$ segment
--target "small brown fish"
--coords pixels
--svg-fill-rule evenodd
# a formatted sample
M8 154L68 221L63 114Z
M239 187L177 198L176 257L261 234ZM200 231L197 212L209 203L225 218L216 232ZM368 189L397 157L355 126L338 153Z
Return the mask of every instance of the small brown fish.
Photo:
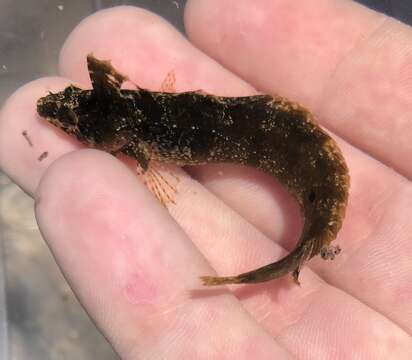
M235 283L255 283L267 281L291 273L297 284L301 266L311 258L321 253L324 258L331 259L340 251L328 245L335 239L343 221L348 198L349 180L348 169L340 150L333 139L317 125L311 113L299 105L279 96L261 95L238 97L224 97L207 94L201 91L192 91L180 93L154 92L139 87L135 90L121 90L121 85L127 78L116 71L108 61L100 61L89 54L87 61L93 89L84 90L72 85L60 92L39 99L37 105L39 115L88 146L107 151L114 154L121 152L136 159L143 172L147 171L152 160L180 165L191 165L213 163L236 163L256 168L277 178L298 201L304 218L304 225L301 237L293 251L280 260L257 269L236 276L220 277L201 276L204 285L215 285Z

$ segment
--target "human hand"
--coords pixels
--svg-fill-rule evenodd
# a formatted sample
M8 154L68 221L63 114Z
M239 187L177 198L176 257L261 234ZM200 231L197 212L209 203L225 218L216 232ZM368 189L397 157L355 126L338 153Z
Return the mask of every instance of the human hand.
M69 37L61 53L60 64L61 78L39 79L18 90L7 102L0 116L0 167L36 200L36 215L43 235L71 286L95 322L123 358L211 359L356 358L410 358L412 352L411 269L412 252L410 215L412 210L411 165L407 160L412 154L410 116L410 28L351 3L340 1L237 1L199 0L189 2L185 18L188 35L195 48L166 23L152 14L129 7L115 8L98 13L83 21ZM331 263L314 258L302 271L298 288L289 277L263 284L214 289L201 287L198 276L212 274L212 267L221 275L235 274L272 262L294 246L300 231L299 213L296 204L272 179L253 170L230 165L213 165L188 169L193 178L180 171L176 206L170 206L171 217L137 180L134 170L107 154L93 150L76 150L81 146L38 117L35 108L36 100L50 91L60 91L72 81L90 87L86 67L86 54L91 52L100 59L111 59L115 67L140 86L156 90L170 69L176 73L178 91L201 89L214 94L235 96L254 93L254 87L268 93L279 93L302 103L315 113L323 125L345 140L338 140L349 166L351 178L350 199L344 226L337 240L344 251ZM20 134L26 129L38 148L48 150L49 156L41 162L36 161L39 153L29 147Z

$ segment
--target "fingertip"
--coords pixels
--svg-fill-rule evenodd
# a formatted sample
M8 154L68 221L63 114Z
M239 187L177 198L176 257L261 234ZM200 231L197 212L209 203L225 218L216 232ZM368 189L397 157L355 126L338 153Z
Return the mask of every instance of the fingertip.
M368 32L375 28L381 20L375 13L354 1L315 0L290 1L286 0L238 1L200 0L189 1L185 21L188 36L198 47L233 71L246 79L260 90L270 93L280 93L308 105L313 105L316 97L320 95L342 58L367 36Z
M119 6L97 12L83 20L72 32L66 40L60 53L59 66L61 73L68 77L73 78L84 84L90 84L87 72L85 57L92 51L96 57L107 60L111 60L120 72L126 74L133 80L139 79L139 85L153 86L153 79L144 76L138 71L140 76L136 77L136 69L143 67L147 73L147 67L161 71L160 80L170 69L170 65L166 69L163 65L171 52L176 59L176 53L172 47L177 45L185 39L175 28L162 18L153 13L138 7L128 6ZM170 43L170 47L162 46L166 43ZM155 81L156 87L161 81Z
M72 141L57 141L60 136L51 125L38 116L36 108L37 100L51 91L56 92L61 90L69 84L69 80L59 77L45 77L31 82L17 89L9 98L4 105L0 113L0 166L4 172L28 193L33 193L44 171L54 159L75 147ZM39 161L39 157L47 150L48 157Z
M158 90L166 76L172 69L176 76L177 92L202 89L210 93L225 95L245 95L254 92L251 87L193 46L179 31L161 17L142 9L128 6L122 6L98 12L85 19L75 28L66 41L60 55L60 71L65 76L76 80L83 84L89 84L86 62L86 55L92 52L97 58L111 61L116 70L125 75L134 83L143 88Z

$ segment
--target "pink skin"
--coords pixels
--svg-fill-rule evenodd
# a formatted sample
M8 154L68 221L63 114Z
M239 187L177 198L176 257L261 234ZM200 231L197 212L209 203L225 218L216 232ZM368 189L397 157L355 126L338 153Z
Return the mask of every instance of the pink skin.
M156 358L179 359L287 359L410 358L412 325L411 240L412 189L409 179L412 173L411 123L409 54L412 34L409 28L350 2L326 0L261 0L197 0L188 2L185 18L188 35L195 47L161 19L147 12L129 7L116 8L98 13L84 20L67 39L61 54L60 68L63 78L41 78L18 90L5 105L0 114L0 167L36 199L36 215L43 235L79 299L121 356L127 359ZM103 59L111 59L117 68L140 86L157 90L168 72L175 70L177 90L201 89L214 94L241 95L255 93L254 86L267 92L286 94L314 109L324 127L334 130L349 165L352 185L347 216L337 241L344 250L332 263L315 259L302 271L300 288L287 278L260 285L214 289L202 289L197 276L212 274L235 274L275 260L295 244L301 222L295 203L275 181L253 170L230 165L215 165L189 169L192 177L180 170L176 206L170 206L171 217L136 178L134 170L107 154L94 150L71 151L81 148L78 144L36 116L35 101L49 90L57 92L72 81L90 87L84 58L90 52ZM20 133L26 129L35 145L31 148ZM46 149L50 155L40 163L36 158Z

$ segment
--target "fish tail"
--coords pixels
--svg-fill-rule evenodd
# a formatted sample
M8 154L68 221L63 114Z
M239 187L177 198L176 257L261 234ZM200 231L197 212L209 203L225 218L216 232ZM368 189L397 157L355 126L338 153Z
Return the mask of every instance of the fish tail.
M234 276L219 277L209 276L202 276L200 278L204 286L214 286L232 284L259 283L278 278L286 274L291 273L296 284L300 284L298 279L301 267L308 257L309 252L306 246L298 246L295 250L280 260L257 269Z

